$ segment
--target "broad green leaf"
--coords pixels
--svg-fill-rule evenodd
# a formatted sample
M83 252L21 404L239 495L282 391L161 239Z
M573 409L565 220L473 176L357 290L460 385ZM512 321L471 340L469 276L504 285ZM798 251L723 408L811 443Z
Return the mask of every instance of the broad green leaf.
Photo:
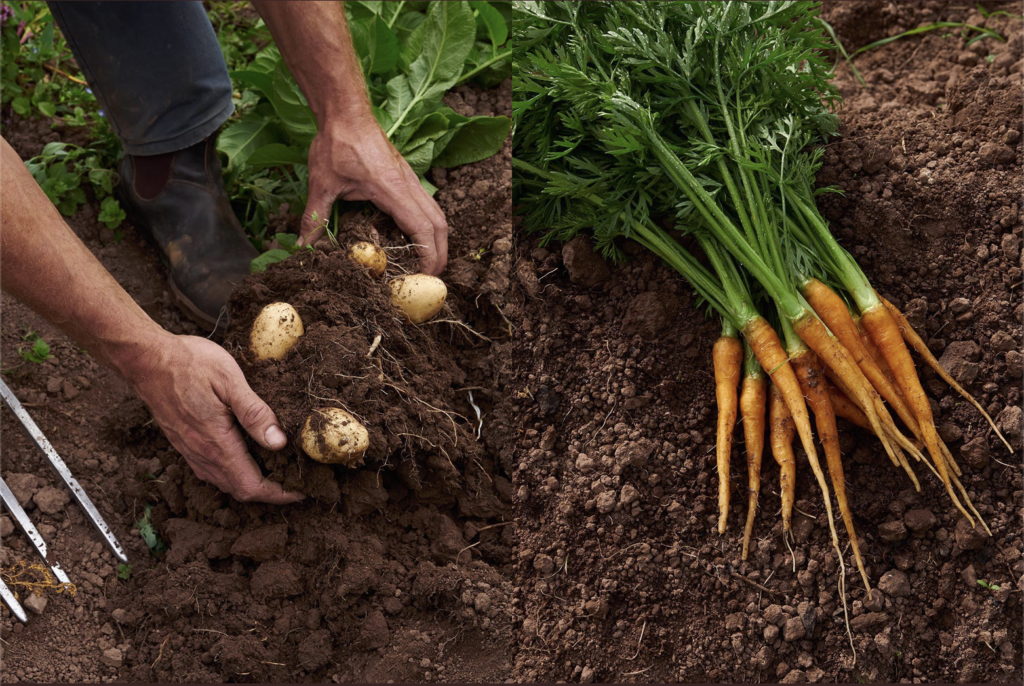
M103 223L111 230L116 229L126 217L126 214L119 204L118 200L112 197L106 197L101 204L101 211L98 216L98 220Z
M417 147L425 141L435 141L449 130L449 120L440 112L435 111L402 130L400 138L393 142L402 154L406 146L410 148Z
M51 101L42 101L37 103L37 107L41 113L48 117L54 117L56 114L56 104Z
M399 51L397 38L384 20L378 14L363 20L350 24L354 48L359 56L365 75L389 73L398 62Z
M11 104L13 109L19 116L26 117L31 113L31 101L26 97L16 97Z
M249 69L250 70L239 70L230 72L231 78L253 88L269 99L273 100L273 74L265 72Z
M296 143L307 146L311 143L317 132L316 119L291 76L285 64L282 60L274 70L273 85L274 91L272 100L275 110L280 118L283 126L288 134Z
M289 166L299 164L307 164L307 154L305 149L294 146L290 146L279 143L271 143L253 151L247 161L248 166L257 169L275 166Z
M468 3L476 13L477 24L483 28L492 45L496 48L505 43L508 38L508 28L505 20L501 13L487 2L482 0L473 0Z
M248 66L247 71L255 71L269 74L273 73L277 65L282 59L281 55L278 49L275 45L269 45L257 54L253 61Z
M410 147L402 153L404 157L414 172L418 175L423 175L430 168L434 155L434 144L432 140L419 141L416 145Z
M217 139L217 150L227 155L229 162L229 168L236 168L246 163L250 156L257 150L273 143L280 143L282 139L281 132L273 121L257 113L249 113L223 131Z
M463 65L475 39L476 29L475 19L466 2L435 2L431 4L427 14L426 26L421 53L410 66L410 84L414 92L419 93L436 84L447 84L445 88L450 87L462 72Z
M254 274L262 272L271 264L283 261L289 257L291 253L283 249L271 249L255 258L250 262L250 273Z
M471 118L461 126L456 134L433 162L433 166L452 167L479 161L497 153L508 135L511 127L511 120L505 116L493 117L480 116Z

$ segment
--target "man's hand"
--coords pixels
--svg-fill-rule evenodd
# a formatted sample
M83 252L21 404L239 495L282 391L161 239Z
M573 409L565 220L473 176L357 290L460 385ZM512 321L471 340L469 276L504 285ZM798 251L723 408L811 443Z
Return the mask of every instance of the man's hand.
M391 143L375 120L370 117L361 121L327 122L311 144L309 155L309 197L302 221L300 243L312 243L323 234L324 220L329 218L334 199L368 200L390 215L416 246L422 273L439 275L447 263L448 226L443 212L422 186L413 170Z
M354 49L342 2L284 2L277 0L254 0L254 5L266 23L289 68L315 115L319 129L309 151L309 196L302 222L300 243L311 243L319 237L335 199L368 200L393 217L400 228L417 246L421 272L438 275L447 263L447 223L442 211L421 185L410 167L390 142L373 117L362 70Z
M281 450L288 442L273 412L250 388L236 362L223 348L204 338L166 334L159 339L151 353L141 357L126 377L151 411L157 423L177 450L182 454L197 476L243 502L254 501L276 504L292 503L302 499L302 495L285 491L280 484L265 479L248 451L235 420L261 445L271 450Z

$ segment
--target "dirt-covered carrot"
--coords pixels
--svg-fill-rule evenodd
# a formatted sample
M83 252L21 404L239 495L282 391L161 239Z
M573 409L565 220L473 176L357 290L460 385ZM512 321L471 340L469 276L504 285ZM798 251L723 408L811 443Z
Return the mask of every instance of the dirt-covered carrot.
M896 384L895 377L888 363L882 355L868 333L861 324L859 315L854 315L854 321L856 322L859 334L864 345L869 354L893 385ZM897 385L897 390L902 394Z
M920 433L916 417L898 389L874 360L864 343L859 330L845 302L829 287L815 278L809 278L802 287L802 293L811 305L815 312L846 349L876 391L890 404L907 427L920 439Z
M744 353L743 344L737 336L737 330L727 320L723 320L722 334L713 346L713 361L718 409L716 453L719 482L719 510L718 533L725 533L728 514L730 495L730 462L733 434L737 417L738 390Z
M770 442L773 456L780 468L780 489L782 508L783 529L786 533L791 531L792 512L795 500L796 464L792 444L796 429L781 388L772 383L769 398L770 430Z
M941 449L930 404L919 379L911 357L895 320L886 307L879 302L862 311L862 323L889 364L904 395L918 419L923 439L948 494L957 508L973 527L975 522L957 496L949 475L950 468Z
M828 383L823 372L823 365L814 353L808 351L793 358L792 362L808 403L815 417L818 438L822 444L842 518L850 539L858 569L870 597L871 589L861 555L851 512L848 504L835 414L828 391Z
M761 481L761 467L765 438L767 403L767 380L763 370L749 345L745 345L744 374L739 402L740 414L742 419L748 474L748 508L742 544L742 560L747 559L757 506Z
M986 420L1006 447L1012 453L1013 449L1005 437L1001 433L993 420L976 399L959 384L940 363L930 351L922 338L913 328L902 312L888 300L880 296L879 297L884 307L895 321L902 336L940 377L978 410Z

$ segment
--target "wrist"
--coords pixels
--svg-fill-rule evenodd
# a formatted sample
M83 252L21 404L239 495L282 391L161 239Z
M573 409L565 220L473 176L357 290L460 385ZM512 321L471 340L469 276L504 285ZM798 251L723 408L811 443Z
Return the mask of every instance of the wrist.
M127 341L123 341L110 345L105 355L108 359L111 367L132 386L136 387L150 376L154 370L160 368L168 351L177 337L153 323L152 328L148 328L143 334Z

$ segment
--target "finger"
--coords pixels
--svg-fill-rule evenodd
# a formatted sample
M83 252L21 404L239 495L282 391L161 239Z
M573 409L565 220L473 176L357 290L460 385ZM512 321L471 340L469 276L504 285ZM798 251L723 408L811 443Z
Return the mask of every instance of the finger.
M239 370L236 378L234 374L229 380L225 401L231 409L238 421L248 434L262 446L271 450L280 450L286 446L287 438L274 413L266 403L250 388Z
M434 271L428 273L439 274L444 270L447 263L448 253L448 235L449 227L444 213L437 203L420 183L419 179L408 164L403 162L406 181L409 186L409 194L432 223L435 249L437 260Z
M215 484L241 502L261 502L280 505L292 503L304 499L304 494L286 491L281 484L269 480L264 477L255 461L246 449L241 435L237 429L233 429L220 443L220 455L215 458L221 473L220 480L226 482L223 486Z
M421 271L427 274L437 274L437 253L435 245L434 228L428 216L423 213L415 199L408 196L397 198L389 190L387 195L381 198L375 203L382 210L390 215L402 231L415 243Z
M336 196L323 190L311 183L309 197L302 218L300 228L300 237L298 243L300 247L313 244L325 233L325 228L329 220L332 207Z

